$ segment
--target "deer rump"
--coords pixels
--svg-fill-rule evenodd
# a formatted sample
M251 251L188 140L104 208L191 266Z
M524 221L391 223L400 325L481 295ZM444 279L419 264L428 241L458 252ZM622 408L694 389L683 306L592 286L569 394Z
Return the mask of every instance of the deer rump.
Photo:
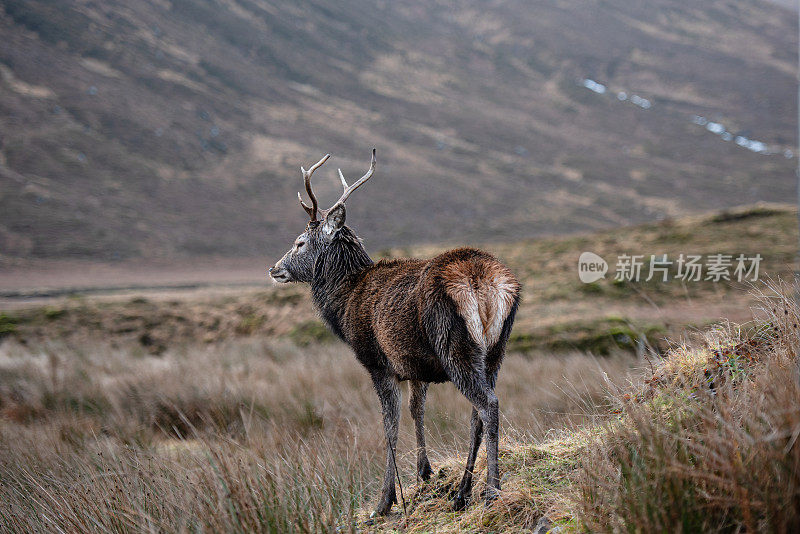
M519 299L520 286L513 274L499 261L487 253L476 249L461 248L446 252L427 261L413 260L381 261L373 267L375 272L367 290L373 297L367 306L373 314L371 330L379 347L398 378L435 382L451 380L447 368L457 361L467 365L476 364L497 352L500 358ZM369 369L371 362L363 362Z
M505 320L509 315L518 297L519 285L511 272L495 259L478 256L472 259L452 262L442 269L441 275L445 291L455 304L459 314L465 321L467 330L471 338L484 352L491 348L499 341Z

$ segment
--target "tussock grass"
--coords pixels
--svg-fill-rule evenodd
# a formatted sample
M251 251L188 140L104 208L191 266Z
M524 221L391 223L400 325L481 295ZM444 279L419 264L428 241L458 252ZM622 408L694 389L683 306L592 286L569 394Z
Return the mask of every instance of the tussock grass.
M26 532L115 532L166 531L257 532L324 531L333 529L354 512L361 500L368 481L369 460L340 448L333 449L299 442L278 452L269 441L248 441L247 446L222 440L200 438L162 443L160 447L152 449L118 447L101 439L82 450L60 444L55 430L44 443L26 436L4 434L3 439L17 443L13 450L4 449L1 518L5 531Z
M352 380L354 368L337 366L338 352L316 349L316 370L291 345L252 343L175 350L159 358L98 345L84 352L49 346L32 355L23 347L7 347L1 359L0 414L0 523L7 532L129 532L133 531L308 532L327 531L347 522L370 493L381 462L375 455L381 445L346 420L347 415L325 409L324 402L336 400L336 390L328 390L324 396L311 393L309 380L322 383L321 374L340 384ZM338 403L350 415L361 416L367 405L356 389L349 402Z
M578 493L576 514L584 527L594 531L622 531L636 524L639 531L796 532L800 527L800 410L800 369L798 363L800 309L792 298L775 291L772 295L762 295L761 320L747 328L725 325L709 332L697 346L678 348L635 396L626 394L619 397L620 424L597 437L578 473L576 488Z
M503 490L498 500L486 508L481 501L482 481L473 489L473 505L461 514L452 512L450 502L461 475L459 458L446 461L430 482L413 486L409 515L391 518L375 525L380 529L419 532L514 532L534 528L544 515L563 531L616 532L796 532L800 527L800 373L798 354L800 343L800 309L791 296L792 289L773 285L768 294L760 294L761 306L753 323L741 326L726 323L706 331L690 342L674 347L667 358L650 364L648 374L624 387L609 380L606 401L586 410L594 419L584 425L566 425L558 433L538 439L507 439L501 444L500 455ZM485 456L479 456L476 472L485 470Z

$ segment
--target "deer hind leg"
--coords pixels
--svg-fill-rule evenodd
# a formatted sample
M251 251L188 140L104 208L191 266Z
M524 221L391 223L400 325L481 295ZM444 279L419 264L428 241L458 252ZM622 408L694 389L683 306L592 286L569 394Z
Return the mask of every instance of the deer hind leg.
M461 510L467 507L470 503L473 480L474 466L482 440L483 434L483 421L479 415L477 410L473 407L471 416L470 435L470 445L465 470L454 503L455 510ZM487 384L493 392L496 381L497 374L496 370L487 370L486 375ZM484 496L489 502L497 495L495 490L499 489L499 485L492 487Z
M459 509L467 505L471 491L474 464L480 444L482 431L486 431L487 453L487 490L485 495L487 504L496 498L499 493L500 487L498 456L499 430L499 403L493 389L494 382L493 375L487 375L485 367L485 356L482 350L467 340L459 344L463 350L452 350L449 356L441 359L450 379L459 390L473 404L473 414L471 426L471 443L464 474L459 491L454 501L454 508Z
M423 481L427 481L433 472L427 456L424 429L424 414L426 395L429 384L425 382L415 381L411 381L410 386L409 409L414 420L417 446L417 474Z
M481 443L483 431L483 422L479 416L477 411L474 407L472 410L470 430L470 446L466 462L466 467L453 504L456 511L462 510L469 505L471 498L474 466Z
M373 374L373 383L381 402L387 450L387 457L381 499L374 513L381 515L385 515L390 511L393 504L397 503L395 483L396 470L395 463L395 450L397 441L400 412L400 392L396 378L385 374Z

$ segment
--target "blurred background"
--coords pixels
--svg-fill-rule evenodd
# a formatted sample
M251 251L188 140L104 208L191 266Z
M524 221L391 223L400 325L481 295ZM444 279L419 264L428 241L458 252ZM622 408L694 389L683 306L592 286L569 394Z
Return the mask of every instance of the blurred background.
M176 260L199 257L276 258L302 229L306 216L295 200L302 181L299 170L329 151L335 158L314 178L323 205L338 198L337 166L349 177L359 177L368 165L370 148L377 147L378 175L350 201L349 221L371 249L419 243L505 240L599 229L762 201L791 201L795 194L797 23L793 2L656 0L451 2L285 1L240 0L88 1L1 0L0 15L0 267L12 267L24 260Z

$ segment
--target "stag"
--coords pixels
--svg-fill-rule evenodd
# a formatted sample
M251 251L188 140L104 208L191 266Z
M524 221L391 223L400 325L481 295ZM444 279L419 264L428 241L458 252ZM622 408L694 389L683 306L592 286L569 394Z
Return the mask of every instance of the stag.
M291 248L268 272L277 283L301 282L310 284L313 301L322 318L336 335L349 345L370 376L381 403L387 452L386 466L381 497L375 512L384 516L397 501L395 485L395 450L400 412L400 381L410 381L409 409L414 420L417 445L417 471L422 480L428 480L432 473L425 446L424 425L424 405L429 383L452 382L472 405L469 451L463 476L453 504L456 511L467 507L471 498L474 466L485 428L487 447L487 489L484 495L487 505L498 496L500 488L498 460L499 416L495 385L520 298L520 284L509 269L487 252L471 248L454 249L427 260L415 259L371 260L358 237L345 223L346 214L345 203L351 194L371 178L377 165L373 148L370 168L358 181L349 186L340 169L339 174L344 190L340 198L327 210L320 209L311 186L311 177L331 156L326 155L308 170L301 169L310 206L298 197L310 220Z

